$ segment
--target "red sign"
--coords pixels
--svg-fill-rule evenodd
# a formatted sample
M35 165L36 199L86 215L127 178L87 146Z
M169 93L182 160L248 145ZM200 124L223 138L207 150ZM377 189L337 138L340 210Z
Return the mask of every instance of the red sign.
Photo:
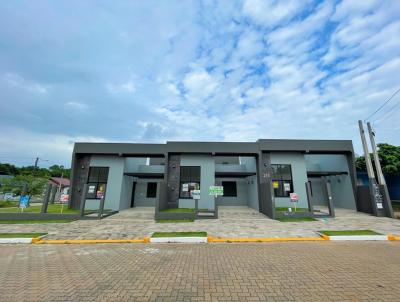
M298 194L296 193L290 193L290 198L292 202L298 202L299 198Z

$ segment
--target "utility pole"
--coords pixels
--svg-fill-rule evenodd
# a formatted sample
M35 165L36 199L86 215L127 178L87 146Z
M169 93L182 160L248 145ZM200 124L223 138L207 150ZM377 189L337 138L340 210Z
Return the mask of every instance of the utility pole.
M371 126L370 122L367 122L367 126L369 134L372 149L375 166L378 180L383 197L383 202L386 213L386 216L391 217L393 217L393 211L391 203L391 201L386 183L382 170L379 158L375 141L375 134Z
M368 175L369 179L369 187L371 199L371 203L373 212L376 216L384 216L384 212L383 208L382 197L380 193L379 187L375 179L375 175L372 164L369 154L368 147L366 139L362 121L360 120L358 121L360 132L364 153L367 170Z
M38 168L39 157L36 157L35 162L35 166L34 164L35 170Z

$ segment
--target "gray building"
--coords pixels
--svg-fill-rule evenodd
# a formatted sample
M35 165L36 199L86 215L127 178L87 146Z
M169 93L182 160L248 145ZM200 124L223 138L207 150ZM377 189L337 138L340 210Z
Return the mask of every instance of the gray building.
M195 208L195 202L191 196L191 190L201 190L197 208L211 216L221 206L247 206L273 218L277 212L290 211L295 207L313 214L329 210L329 205L342 208L356 209L356 185L354 155L352 142L347 140L283 140L261 139L255 142L168 142L164 144L98 143L76 143L73 152L70 203L72 207L79 208L81 202L85 199L85 208L95 209L99 208L99 199L105 193L105 208L118 211L134 207L154 207L155 214L162 212L169 208ZM209 194L209 186L223 186L225 195L216 197ZM296 203L291 201L291 193L297 193L299 199Z

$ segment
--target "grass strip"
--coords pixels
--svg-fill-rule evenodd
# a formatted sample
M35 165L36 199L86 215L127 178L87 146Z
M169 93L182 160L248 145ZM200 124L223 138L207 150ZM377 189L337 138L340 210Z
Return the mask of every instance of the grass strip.
M0 238L36 238L45 235L47 235L47 233L0 233Z
M361 235L383 235L381 234L371 230L332 230L334 231L328 230L323 230L318 232L328 236L342 236Z
M316 221L318 220L312 217L280 217L282 218L277 218L275 219L281 222L303 222Z
M47 208L47 213L61 213L61 204L49 204ZM41 212L42 205L35 205L24 209L23 212L26 213L37 213ZM21 209L17 207L0 207L0 212L11 213L17 213L21 212ZM64 205L63 210L63 214L79 214L81 210L77 209L70 209L69 210L68 205Z
M57 219L53 220L0 220L0 224L37 224L54 223L69 223L76 220L66 219Z
M192 208L169 208L167 209L161 210L160 212L177 213L184 213L182 212L188 213L186 212L192 213L196 210Z
M276 207L275 210L281 212L287 212L289 211L289 207ZM309 210L305 208L296 208L296 213L297 212L306 212ZM291 206L292 212L295 212L295 208Z
M194 219L159 219L155 221L158 223L181 223L190 222L194 222Z
M172 237L207 237L207 232L155 232L154 234L153 232L152 238Z

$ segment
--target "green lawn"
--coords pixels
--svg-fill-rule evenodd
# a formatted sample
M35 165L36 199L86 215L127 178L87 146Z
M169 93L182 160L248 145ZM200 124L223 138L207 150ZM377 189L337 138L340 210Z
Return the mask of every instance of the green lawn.
M195 212L195 209L191 208L170 208L162 210L160 212L178 213L183 213L183 212L187 213L187 212L191 213Z
M281 212L286 212L290 211L287 209L290 207L276 207L275 210ZM307 212L308 210L309 209L303 208L296 208L296 212ZM291 207L293 212L295 211L295 208L293 207Z
M76 220L64 219L61 219L57 220L0 220L0 224L36 224L53 223L69 223Z
M47 233L0 233L0 238L34 238L39 237L45 235L47 235Z
M61 213L61 204L49 204L47 209L47 213ZM41 211L42 206L40 205L34 205L36 206L31 206L23 210L24 213L40 213ZM17 207L0 207L0 213L5 213L3 212L10 213L21 212L21 209ZM76 209L68 209L68 205L64 205L63 210L63 214L79 214L80 211Z
M18 202L5 200L1 200L0 203L0 208L15 207L17 207L18 206Z
M338 236L357 235L383 235L381 234L371 230L343 230L337 231L323 230L319 232L321 233L328 236Z
M303 222L316 221L318 220L312 217L280 217L282 218L277 218L275 219L281 222Z
M153 238L166 237L207 237L207 232L154 232L152 236Z
M195 220L193 219L159 219L155 221L158 223L177 223L192 222Z

